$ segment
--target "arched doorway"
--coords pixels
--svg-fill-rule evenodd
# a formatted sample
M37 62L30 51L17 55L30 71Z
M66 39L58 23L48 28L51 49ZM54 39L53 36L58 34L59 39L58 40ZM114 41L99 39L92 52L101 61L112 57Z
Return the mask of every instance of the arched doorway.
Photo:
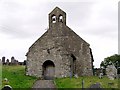
M42 68L43 66L43 78L47 80L55 79L54 78L55 70L55 66L53 62L50 60L48 60L44 62Z

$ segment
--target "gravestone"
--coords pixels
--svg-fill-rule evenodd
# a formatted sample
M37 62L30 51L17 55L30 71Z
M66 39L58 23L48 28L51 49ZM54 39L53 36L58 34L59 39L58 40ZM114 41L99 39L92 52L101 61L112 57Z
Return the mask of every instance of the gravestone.
M117 76L117 70L114 65L108 65L106 69L106 72L107 76L110 80L114 80Z
M15 58L13 57L11 57L11 63L13 66L15 62Z
M7 78L4 78L4 82L8 82L7 83L9 82Z
M19 63L17 59L15 64L18 65Z
M5 57L2 57L2 64L5 65Z
M19 64L18 60L17 60L13 57L11 57L11 64L14 65L18 65Z
M16 60L14 60L14 65L18 65L18 61Z
M6 85L0 90L13 90L11 86L10 85Z
M6 65L9 65L9 59L6 60Z
M103 75L103 73L100 73L99 75L99 79L102 79Z

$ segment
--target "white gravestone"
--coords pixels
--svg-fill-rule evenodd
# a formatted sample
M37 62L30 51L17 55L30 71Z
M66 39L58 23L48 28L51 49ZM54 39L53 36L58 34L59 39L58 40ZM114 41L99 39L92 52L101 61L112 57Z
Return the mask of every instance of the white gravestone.
M114 80L117 76L117 70L114 65L108 65L106 69L106 72L107 76L110 80Z
M100 73L99 75L99 79L102 79L103 75L103 73Z

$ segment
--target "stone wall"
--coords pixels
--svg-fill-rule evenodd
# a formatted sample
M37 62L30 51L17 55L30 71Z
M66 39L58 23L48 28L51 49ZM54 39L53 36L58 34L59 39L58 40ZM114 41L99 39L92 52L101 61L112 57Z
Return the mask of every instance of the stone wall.
M64 76L69 76L70 74L70 62L71 56L69 55L73 54L76 58L76 74L80 75L78 76L85 75L93 75L92 70L92 66L91 64L92 62L90 53L89 44L88 44L80 38L77 36L73 34L69 35L67 32L68 35L64 36L55 36L53 33L55 32L50 33L51 31L52 30L48 30L46 34L44 34L45 36L37 40L29 50L28 54L27 55L27 69L28 67L27 74L30 75L34 75L38 77L41 77L42 73L42 66L43 64L46 60L50 60L54 62L55 66L55 73L56 77L62 77L62 74L64 74ZM64 28L65 30L67 29L65 28ZM50 35L51 34L53 35ZM54 36L56 37L53 37Z
M47 37L46 39L47 35L43 40L43 42L41 41L40 43L38 39L38 43L37 41L31 49L30 47L30 50L27 56L27 74L32 76L33 75L39 77L43 77L41 76L42 74L42 67L43 63L47 60L50 60L54 62L55 66L55 73L56 77L61 77L62 75L63 74L67 76L68 76L69 68L68 66L70 66L69 63L70 65L69 61L69 57L65 55L69 54L63 50L65 49L61 46L56 45L54 40L51 39L53 38L48 39ZM43 44L43 46L38 44L41 43ZM48 52L49 49L49 54ZM45 41L47 42L44 42Z

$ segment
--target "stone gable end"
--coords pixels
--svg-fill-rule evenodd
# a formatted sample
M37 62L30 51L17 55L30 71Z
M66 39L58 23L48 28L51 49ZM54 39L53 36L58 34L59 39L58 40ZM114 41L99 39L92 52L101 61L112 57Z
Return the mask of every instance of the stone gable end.
M92 53L88 43L80 37L72 30L66 25L66 13L59 8L57 6L49 15L49 29L30 47L26 55L27 56L26 75L34 76L39 77L46 79L52 79L56 77L60 78L62 77L66 77L73 76L77 74L78 76L82 76L84 75L89 76L93 75L93 62Z

